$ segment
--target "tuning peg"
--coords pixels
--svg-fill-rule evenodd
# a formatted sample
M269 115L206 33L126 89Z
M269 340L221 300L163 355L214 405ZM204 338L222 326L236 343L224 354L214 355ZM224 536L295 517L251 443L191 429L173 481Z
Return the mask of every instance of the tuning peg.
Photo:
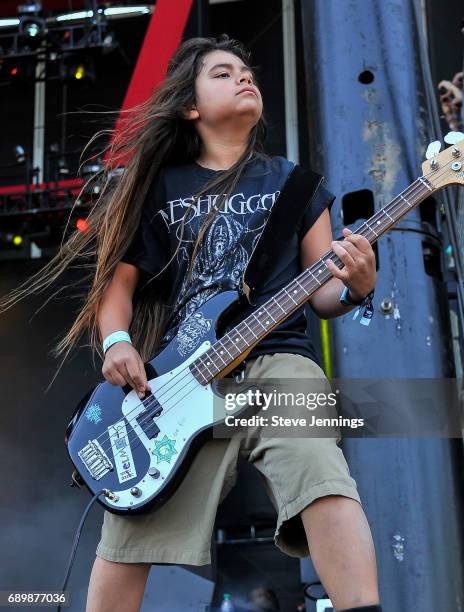
M464 140L464 133L455 131L450 131L444 138L444 140L447 144L454 145L463 140Z
M432 141L428 146L426 152L426 159L428 160L437 155L439 152L442 146L440 141Z

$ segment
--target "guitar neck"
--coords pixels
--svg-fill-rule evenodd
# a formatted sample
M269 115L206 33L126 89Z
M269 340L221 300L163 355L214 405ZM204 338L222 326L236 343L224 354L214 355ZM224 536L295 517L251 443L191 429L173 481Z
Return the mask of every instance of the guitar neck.
M324 263L330 257L340 270L344 265L333 250L329 250L314 263L272 297L216 342L190 365L191 372L203 384L207 384L226 370L230 369L232 363L241 361L245 357L249 350L305 303L313 293L333 277ZM425 177L421 176L383 208L356 229L354 233L365 236L372 245L405 215L434 191L434 187Z

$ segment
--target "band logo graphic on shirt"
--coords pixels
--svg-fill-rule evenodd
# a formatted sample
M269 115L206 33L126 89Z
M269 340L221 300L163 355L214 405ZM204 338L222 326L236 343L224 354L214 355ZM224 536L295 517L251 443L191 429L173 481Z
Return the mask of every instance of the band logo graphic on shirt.
M187 225L194 224L199 217L209 214L213 207L217 209L218 194L207 194L202 196L192 205L194 200L193 196L166 201L166 207L159 212L170 232L170 227L180 223L188 208L189 210L186 220ZM264 213L269 212L281 191L278 190L274 192L265 194L254 194L245 199L244 193L236 193L225 199L218 211L219 214L226 215L232 215L239 218L248 217L258 212ZM254 228L255 231L262 228ZM176 237L180 238L180 234Z
M241 284L242 277L251 253L262 232L270 212L281 191L277 190L270 193L256 193L247 197L244 193L236 193L229 197L218 207L217 200L219 196L211 194L203 196L186 212L192 201L191 196L167 201L165 208L159 211L170 232L174 231L178 244L177 261L180 270L186 268L190 261L194 244L198 236L203 219L213 208L217 208L217 214L203 237L194 262L189 283L185 274L173 307L174 314L162 341L169 342L178 334L177 341L179 354L184 357L195 349L206 332L203 322L193 316L205 302L222 291L238 290ZM181 220L186 213L184 231L181 233Z

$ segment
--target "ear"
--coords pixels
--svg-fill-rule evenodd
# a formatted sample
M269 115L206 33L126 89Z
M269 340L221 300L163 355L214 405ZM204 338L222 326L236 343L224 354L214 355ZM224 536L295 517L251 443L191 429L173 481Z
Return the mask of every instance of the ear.
M188 120L194 120L199 118L199 114L198 110L194 107L192 107L192 108L185 112L184 114L184 118Z

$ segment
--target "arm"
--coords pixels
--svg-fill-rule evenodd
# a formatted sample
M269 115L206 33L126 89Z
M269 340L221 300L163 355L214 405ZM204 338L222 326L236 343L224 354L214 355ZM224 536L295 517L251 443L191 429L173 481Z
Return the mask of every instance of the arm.
M99 303L98 308L97 318L101 341L114 331L122 330L127 332L131 321L133 312L132 305L132 298L139 278L140 272L135 266L123 262L119 262L116 267L112 280L105 291Z
M116 267L111 281L104 293L98 305L97 320L101 341L114 331L128 331L133 315L132 299L136 288L140 273L139 269L134 265L123 262L119 262ZM110 346L106 352L102 372L106 380L114 385L123 386L127 384L131 385L141 398L150 390L143 362L138 352L129 342L121 341Z
M358 234L353 234L345 227L343 231L345 240L341 241L333 241L329 210L325 209L307 232L300 244L301 262L303 269L308 268L324 254L332 248L345 265L341 271L335 264L329 264L328 269L334 276L315 292L309 300L310 306L320 318L327 319L345 314L355 307L340 304L339 298L344 286L349 287L349 293L353 300L360 300L369 293L374 286L376 277L375 262L375 255L369 242L366 238Z

